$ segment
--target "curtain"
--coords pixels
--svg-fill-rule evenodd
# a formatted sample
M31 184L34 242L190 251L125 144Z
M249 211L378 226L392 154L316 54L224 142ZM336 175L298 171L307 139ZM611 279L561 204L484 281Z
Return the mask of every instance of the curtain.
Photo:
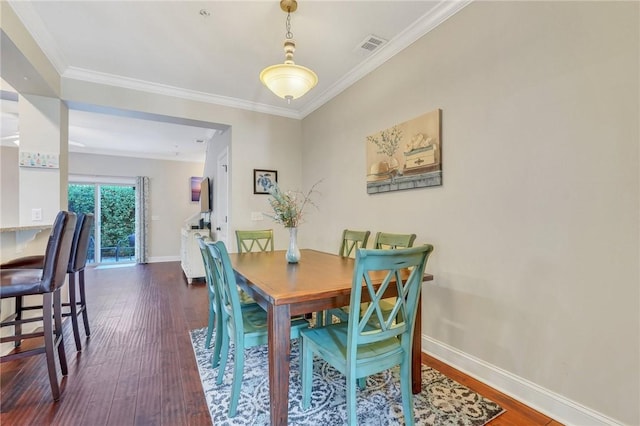
M148 263L148 241L149 205L149 178L145 176L136 176L136 193L135 206L136 222L135 239L136 243L135 248L136 263Z

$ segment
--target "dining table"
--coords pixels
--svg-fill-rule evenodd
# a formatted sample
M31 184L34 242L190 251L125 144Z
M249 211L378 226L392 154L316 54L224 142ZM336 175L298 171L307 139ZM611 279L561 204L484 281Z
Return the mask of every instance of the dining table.
M271 425L286 425L288 420L289 373L290 367L290 325L292 316L303 315L349 305L354 273L355 259L310 249L302 249L299 263L287 263L284 250L260 252L230 253L230 259L236 276L237 284L267 312L268 324L268 363ZM421 392L421 303L418 307L414 332L412 350L412 389L414 394ZM395 286L389 286L385 297L394 297ZM379 279L378 284L383 280L385 274L371 275L374 282ZM432 274L424 274L423 282L433 280Z

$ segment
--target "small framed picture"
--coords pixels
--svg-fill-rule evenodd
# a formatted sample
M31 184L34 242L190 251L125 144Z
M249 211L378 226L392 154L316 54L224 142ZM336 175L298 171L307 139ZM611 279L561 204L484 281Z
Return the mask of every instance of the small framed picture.
M273 185L277 183L277 170L273 170L253 169L253 190L254 194L269 194L269 190Z
M200 201L201 187L202 177L191 177L190 179L191 201L195 203Z

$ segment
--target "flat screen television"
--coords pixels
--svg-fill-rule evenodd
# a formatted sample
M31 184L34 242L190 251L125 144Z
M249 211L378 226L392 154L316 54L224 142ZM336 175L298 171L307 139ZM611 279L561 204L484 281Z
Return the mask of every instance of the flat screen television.
M210 185L210 181L208 177L204 177L201 181L200 186L200 211L209 213L212 209L211 196Z

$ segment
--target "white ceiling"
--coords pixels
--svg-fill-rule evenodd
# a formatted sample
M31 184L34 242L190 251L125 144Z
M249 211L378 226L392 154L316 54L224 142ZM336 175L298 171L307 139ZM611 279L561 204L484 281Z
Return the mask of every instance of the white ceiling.
M297 47L294 57L296 63L313 69L319 77L319 84L307 94L289 104L273 94L259 82L258 75L264 67L283 62L286 13L281 11L278 0L245 1L8 1L11 6L63 78L97 82L296 118L303 118L466 5L470 1L360 1L298 0L298 11L292 14L291 27ZM70 114L70 140L85 147L71 146L70 150L122 155L204 161L205 144L194 141L210 139L214 131L199 122L197 126L159 122L160 118L144 119L91 112L91 108L75 109L72 104ZM10 101L3 101L2 129L3 145L16 130L10 120L17 120L16 113L8 112ZM367 55L359 46L371 34L388 41L381 48Z

